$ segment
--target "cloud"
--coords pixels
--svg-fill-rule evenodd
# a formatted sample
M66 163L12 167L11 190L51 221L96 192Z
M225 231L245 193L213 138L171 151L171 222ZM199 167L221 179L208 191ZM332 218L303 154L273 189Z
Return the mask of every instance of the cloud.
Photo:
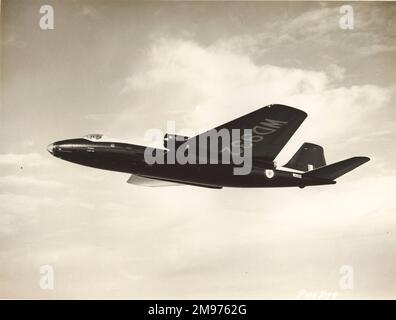
M326 45L333 44L332 40L335 33L339 33L340 30L338 20L340 16L338 8L330 8L322 7L317 9L307 10L302 13L297 13L293 15L289 13L279 16L276 20L270 19L264 22L260 32L252 33L240 34L224 39L217 40L217 44L225 49L241 53L246 53L254 57L258 57L269 52L274 49L280 48L284 48L291 45L298 46L302 43L313 42L319 45Z
M363 55L374 55L379 53L394 52L396 51L396 45L379 43L380 44L375 44L375 43L368 46L364 46L357 49L357 53Z
M307 10L301 14L297 16L293 17L287 17L288 23L282 23L278 22L278 27L281 31L281 33L285 33L292 34L299 39L302 38L305 40L315 38L319 38L324 35L329 35L331 32L340 31L339 23L339 19L341 15L339 11L339 6L335 7L327 7L311 10Z
M333 3L327 6L322 6L302 12L291 12L278 16L276 20L270 19L263 22L259 32L240 33L225 39L219 39L216 44L226 49L236 52L248 54L255 58L267 59L273 54L278 56L299 57L302 61L306 62L304 55L312 58L310 63L322 65L338 57L338 48L342 48L344 56L353 55L372 56L396 51L393 19L396 9L390 6L367 7L356 3L352 5L354 14L354 28L350 30L342 30L339 25L340 18L344 15L340 13L341 4Z
M7 154L0 154L0 165L8 166L10 165L14 165L26 167L34 167L49 166L53 163L49 160L51 159L44 158L41 154L36 153L16 154L11 153Z
M20 40L18 36L14 33L10 33L4 36L4 40L1 41L2 46L6 47L4 48L10 47L14 47L18 49L22 49L26 47L27 45L28 44L24 41Z
M331 64L327 67L329 76L335 80L339 80L338 81L343 79L345 74L345 68L343 68L339 66L336 64Z
M34 188L58 188L63 186L62 182L51 180L39 179L39 178L31 176L18 176L15 175L11 176L4 176L0 177L0 185L10 187Z
M37 212L41 208L45 206L60 206L61 202L48 196L33 196L23 195L7 192L0 194L0 206L3 212L12 213L18 213L22 214L26 212Z
M300 8L279 6L285 16L273 14L270 9L266 18L249 19L253 14L234 6L223 16L204 4L202 10L216 14L216 20L205 14L190 20L191 7L175 5L158 9L159 15L142 29L136 29L136 20L115 10L107 14L98 6L84 13L90 17L101 14L104 30L100 37L109 49L106 55L90 55L93 64L105 66L110 71L98 87L98 81L87 81L83 91L71 90L74 104L66 103L77 115L65 118L63 130L55 120L64 111L53 107L52 98L48 99L50 107L31 119L32 128L42 128L42 122L49 125L46 130L35 130L48 141L48 134L72 136L87 127L104 124L99 132L124 138L141 135L151 127L165 128L166 120L177 120L177 130L184 126L203 131L270 103L284 103L306 110L309 116L279 157L287 160L305 140L323 144L332 161L359 154L371 156L372 161L340 178L336 185L304 188L210 190L186 186L174 188L143 188L126 184L127 174L99 170L67 163L43 153L1 154L0 161L5 174L0 180L0 234L2 247L0 251L1 297L72 298L235 298L296 298L299 290L339 290L339 267L344 264L351 264L356 270L356 289L340 293L339 297L394 297L394 231L396 210L393 199L395 176L392 145L395 132L392 94L396 90L359 73L367 57L351 55L360 47L369 45L376 33L357 28L350 33L338 29L339 9L302 13ZM39 266L45 264L55 265L56 289L50 292L38 288ZM247 14L244 25L236 31L223 22L240 16L243 11ZM67 82L59 78L51 89L59 102L59 91L68 95ZM11 151L13 141L20 136L10 129L18 126L10 120L5 128L13 139L3 143ZM157 35L176 29L185 30L182 39ZM86 44L87 52L103 52L102 42ZM138 31L140 38L113 31L127 27ZM35 170L21 171L12 176L12 165L32 166ZM110 37L115 44L127 42L132 36L133 47L108 46ZM349 58L359 64L359 72L351 77ZM59 51L51 66L63 66L65 61ZM366 29L390 21L375 18L366 25ZM28 77L32 68L17 68L21 79ZM80 45L69 32L71 51ZM119 56L130 57L131 72ZM124 78L123 91L119 96L115 92ZM93 92L88 103L83 99L86 92ZM34 56L41 57L45 46L40 47ZM378 60L371 60L370 67L378 68ZM31 102L34 96L26 94L22 97ZM19 97L20 85L19 81L14 93ZM358 83L346 84L350 79L359 79ZM164 16L170 28L163 28ZM56 165L56 170L48 167L50 163ZM386 43L385 38L373 43ZM23 146L33 147L28 140ZM39 78L41 69L33 76Z
M103 121L107 119L112 117L112 115L110 114L103 113L99 114L97 113L93 113L91 114L87 114L82 116L82 120L83 119L94 121Z
M303 109L309 114L306 124L302 126L293 139L295 148L306 139L313 139L317 142L326 141L345 141L352 136L378 131L377 122L389 104L394 88L369 84L346 87L339 83L345 73L344 69L334 64L328 67L328 72L305 69L289 68L266 64L260 65L251 60L248 55L234 52L217 45L203 46L192 41L168 38L163 38L153 44L147 56L147 63L143 69L126 78L123 92L130 100L130 106L139 101L140 109L153 116L152 120L153 126L160 125L170 119L178 121L178 128L185 127L200 131L211 128L268 104L281 103ZM123 112L117 116L115 127L129 129L134 122L139 128L139 118L143 115L132 108ZM157 104L161 103L160 113L156 116ZM145 118L143 123L149 123Z
M81 14L84 16L97 16L97 12L95 8L93 6L87 5L83 5L81 10Z
M362 134L358 136L354 136L350 137L347 141L348 143L353 142L353 143L360 142L368 142L377 141L380 139L384 139L388 137L393 134L394 134L394 129L395 125L394 123L390 123L391 127L390 128L386 128L378 131L373 132L369 132L365 134Z

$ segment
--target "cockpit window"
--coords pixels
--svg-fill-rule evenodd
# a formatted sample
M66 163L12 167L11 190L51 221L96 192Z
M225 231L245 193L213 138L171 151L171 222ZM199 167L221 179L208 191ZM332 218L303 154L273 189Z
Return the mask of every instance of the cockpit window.
M89 140L99 140L104 136L101 134L89 134L87 135L86 135L83 137Z

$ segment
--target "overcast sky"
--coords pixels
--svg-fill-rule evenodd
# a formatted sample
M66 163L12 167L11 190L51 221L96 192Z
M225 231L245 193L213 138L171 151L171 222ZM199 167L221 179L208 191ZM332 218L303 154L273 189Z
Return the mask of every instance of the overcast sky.
M298 299L299 292L336 292L339 298L396 298L396 208L394 197L396 178L395 152L396 118L396 5L392 3L354 3L354 30L344 30L339 27L340 3L297 2L275 3L244 2L142 3L107 1L3 1L1 7L0 214L0 298L7 298L280 298ZM323 145L328 163L357 155L369 156L372 161L339 179L336 185L318 187L274 189L231 189L215 190L192 187L146 188L127 184L128 175L78 166L52 157L45 149L50 142L96 132L133 141L142 141L146 129L155 128L165 130L167 120L176 121L177 128L208 129L263 106L275 103L282 103L305 110L309 116L276 160L283 165L305 141ZM44 4L53 5L56 29L43 31L39 28L40 8ZM48 264L55 269L55 290L41 290L39 267ZM339 288L340 268L344 265L353 266L355 286L350 291Z

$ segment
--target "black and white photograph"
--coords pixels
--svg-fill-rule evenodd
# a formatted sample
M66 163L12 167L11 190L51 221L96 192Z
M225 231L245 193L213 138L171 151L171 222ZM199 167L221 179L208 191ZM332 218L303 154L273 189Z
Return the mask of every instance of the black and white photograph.
M396 2L290 1L209 1L1 0L0 161L0 299L79 300L223 300L224 306L206 304L185 309L153 303L144 313L182 318L188 313L202 316L236 314L242 318L249 310L244 300L394 300L396 296L396 37ZM239 301L226 306L226 300Z

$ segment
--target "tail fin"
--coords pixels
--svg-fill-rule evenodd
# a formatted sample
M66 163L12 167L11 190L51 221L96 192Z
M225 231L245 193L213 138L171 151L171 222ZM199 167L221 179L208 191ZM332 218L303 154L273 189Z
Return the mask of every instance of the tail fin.
M324 179L334 180L352 170L365 163L371 159L367 157L353 157L348 159L344 160L322 167L321 168L304 173L304 176L308 177Z
M286 167L302 171L308 171L325 166L326 164L323 148L319 145L314 144L305 142L299 149L295 154L284 167Z

